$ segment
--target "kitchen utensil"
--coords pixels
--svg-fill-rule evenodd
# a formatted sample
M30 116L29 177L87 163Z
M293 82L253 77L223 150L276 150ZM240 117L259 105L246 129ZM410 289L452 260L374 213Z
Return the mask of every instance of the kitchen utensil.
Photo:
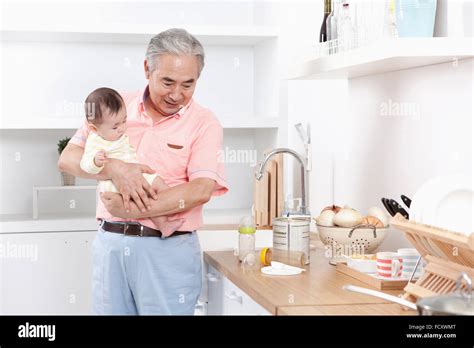
M406 196L405 195L401 195L401 198L404 203L407 207L408 208L410 208L412 200Z
M399 213L404 217L407 219L409 218L409 214L408 213L398 202L393 199L391 199L387 202L389 202L390 206L392 206L392 210L395 214L393 216Z
M421 256L419 256L417 260L414 268L410 276L409 281L411 282L414 278L418 268L421 261Z
M344 290L356 292L385 299L389 301L394 302L414 310L418 310L420 315L474 315L474 297L472 293L472 281L466 273L462 272L458 277L456 281L456 285L453 293L439 296L434 296L421 299L415 304L409 301L390 295L377 291L351 285L343 285Z
M402 260L398 254L393 252L378 252L376 256L377 275L384 278L397 278L401 277L402 271Z
M376 260L371 258L371 254L367 255L362 255L361 258L356 258L348 256L344 256L347 261L347 266L360 272L365 273L374 273L374 275L377 271L377 265Z
M354 254L367 254L375 251L384 239L388 230L388 227L380 228L370 225L360 225L353 228L333 227L322 226L316 224L318 230L319 238L331 252L330 264L335 265L339 262L345 262L346 260L344 256L350 256Z
M471 218L474 207L474 192L471 176L457 174L448 176L433 178L424 183L417 191L414 196L410 210L410 220L420 223L470 235L474 230L474 223ZM444 253L439 253L441 257Z
M388 301L394 302L413 310L417 310L417 305L407 300L402 299L398 297L391 295L378 291L357 286L351 285L344 285L343 288L344 290L349 291L355 292L372 296L387 300Z
M338 263L336 266L337 271L360 281L376 289L381 290L403 290L407 285L410 279L406 278L386 278L377 276L377 273L366 273L350 267L346 264L342 263ZM374 260L374 261L376 265L376 261Z
M277 212L277 164L274 160L270 160L267 166L269 173L269 202L268 207L269 205L269 222L271 227L274 218L278 217Z
M266 266L268 267L263 267L261 268L261 272L268 275L277 275L282 276L297 275L302 273L302 271L301 270L293 269L276 269L271 266Z
M465 176L457 176L455 177L447 177L440 180L437 186L431 191L422 207L421 218L421 222L425 224L438 227L456 232L460 232L468 235L472 233L474 229L472 218L472 212L474 208L474 193L472 179Z
M301 272L305 272L306 270L306 269L293 266L289 265L279 262L275 261L271 261L271 265L273 269L281 269L296 270L300 270Z
M394 212L392 207L389 203L389 200L386 198L381 198L381 200L385 208L392 217L395 216L395 212Z
M271 227L272 225L273 218L281 216L283 209L283 154L276 154L270 160L263 173L261 180L254 179L254 195L253 214L255 218L255 224L259 227ZM268 153L271 150L266 150L264 154Z
M426 263L423 274L415 283L411 283L406 286L404 298L411 300L432 296L444 294L452 292L455 286L455 279L461 272L465 272L474 279L474 233L469 236L417 223L404 219L401 215L397 215L391 221L392 226L404 232L406 238L419 252ZM428 242L438 247L443 253L444 257L435 257L430 251L426 249L423 242Z

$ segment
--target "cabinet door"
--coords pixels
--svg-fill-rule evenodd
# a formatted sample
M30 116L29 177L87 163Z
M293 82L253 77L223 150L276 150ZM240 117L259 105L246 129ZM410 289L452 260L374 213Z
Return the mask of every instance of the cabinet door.
M2 234L0 238L3 254L0 262L1 274L1 294L0 313L5 314L90 314L92 260L91 247L96 231L78 231L80 232L26 233Z
M270 313L260 305L251 298L248 294L243 291L227 278L224 278L224 314L231 315L270 315Z
M224 285L223 278L222 274L213 267L207 264L206 282L207 284L207 315L224 315Z

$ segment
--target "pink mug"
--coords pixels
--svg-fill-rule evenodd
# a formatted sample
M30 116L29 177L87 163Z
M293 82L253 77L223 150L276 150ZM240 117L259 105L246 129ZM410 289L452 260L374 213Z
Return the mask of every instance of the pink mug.
M377 272L378 276L385 278L392 278L401 277L402 273L402 259L398 253L392 252L379 252L376 254Z

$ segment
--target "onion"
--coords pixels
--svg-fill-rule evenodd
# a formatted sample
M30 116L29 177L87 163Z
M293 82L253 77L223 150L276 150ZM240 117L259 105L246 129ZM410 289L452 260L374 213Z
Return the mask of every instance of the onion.
M332 227L330 226L334 226L334 216L336 215L334 211L330 210L323 210L323 211L320 215L316 220L317 225Z
M384 211L378 207L371 207L368 211L368 215L371 216L375 217L381 221L384 227L388 226L388 218Z
M331 205L333 206L328 206L323 209L322 212L329 210L334 212L336 215L342 208L336 205Z
M360 224L362 221L362 217L356 210L349 208L342 208L334 217L334 224L338 226L345 227L353 227Z

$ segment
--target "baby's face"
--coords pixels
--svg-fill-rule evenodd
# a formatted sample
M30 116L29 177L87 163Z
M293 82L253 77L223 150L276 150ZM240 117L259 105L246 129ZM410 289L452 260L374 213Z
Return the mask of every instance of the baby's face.
M125 107L122 107L117 114L112 114L108 109L103 115L101 124L95 126L97 134L106 140L110 141L114 141L119 139L125 133L127 128L126 125L127 113Z

